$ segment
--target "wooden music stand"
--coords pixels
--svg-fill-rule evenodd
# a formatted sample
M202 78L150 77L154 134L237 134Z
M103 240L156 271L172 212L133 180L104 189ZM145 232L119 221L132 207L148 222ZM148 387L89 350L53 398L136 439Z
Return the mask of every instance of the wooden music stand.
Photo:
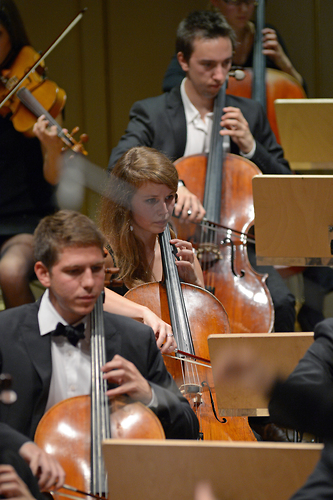
M274 102L280 139L286 157L290 163L292 170L333 170L333 144L332 140L333 120L333 99L278 99Z
M211 482L215 494L218 499L239 500L288 500L303 485L319 459L322 445L301 443L297 444L281 443L208 441L162 440L120 440L116 439L103 442L103 450L108 477L110 498L121 500L171 500L193 500L195 485L202 480Z
M216 361L223 350L231 348L235 350L246 347L252 350L268 365L276 368L277 372L281 377L286 378L293 370L313 342L313 333L274 333L262 334L217 334L208 336L208 343L213 373L215 376L216 365ZM268 416L268 400L254 391L248 389L237 383L230 383L224 386L215 382L215 387L218 407L220 416Z
M254 221L255 225L256 255L258 266L267 264L291 266L320 265L333 265L333 176L321 175L260 175L254 177L252 181L255 217Z

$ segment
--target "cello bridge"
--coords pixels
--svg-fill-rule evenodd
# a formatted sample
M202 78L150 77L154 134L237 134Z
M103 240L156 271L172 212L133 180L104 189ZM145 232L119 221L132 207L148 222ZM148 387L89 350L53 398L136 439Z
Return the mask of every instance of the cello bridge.
M218 245L211 243L202 243L199 247L197 251L197 258L202 261L206 263L208 263L212 261L220 260L223 258L219 250L219 249Z
M183 384L180 386L180 390L183 395L191 394L195 394L200 393L201 389L201 386L197 384L187 383L188 384Z
M190 383L181 385L180 390L183 396L187 398L190 404L196 407L200 406L202 402L202 399L201 386L197 384L193 384Z

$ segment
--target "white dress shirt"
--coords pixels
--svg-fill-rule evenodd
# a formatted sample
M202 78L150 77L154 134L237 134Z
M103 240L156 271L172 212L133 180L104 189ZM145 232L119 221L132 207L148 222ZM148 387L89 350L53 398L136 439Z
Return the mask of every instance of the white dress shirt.
M79 341L77 346L73 346L66 337L60 336L51 336L51 345L52 372L48 399L45 411L52 407L56 403L68 398L81 395L87 395L91 393L91 366L90 343L90 315L77 322L85 324L85 338ZM68 324L55 309L50 300L48 291L47 289L42 297L40 307L38 313L38 322L41 335L45 335L55 330L58 323ZM152 398L150 402L147 406L151 408L157 408L158 402L156 395L152 387Z
M184 157L195 154L205 154L209 153L211 136L213 121L213 112L208 112L202 120L200 113L190 100L186 93L185 86L186 76L182 81L180 88L180 91L185 113L186 125L187 129L186 144L184 153ZM224 155L230 152L230 136L223 136L223 143ZM256 143L254 140L254 145L251 151L247 154L240 152L242 156L248 159L252 158L256 149Z
M87 317L80 321L86 325L85 332L85 338L79 341L76 347L71 344L65 337L61 336L56 337L52 335L51 342L52 374L48 399L45 411L58 402L74 396L90 394L91 390L90 339L90 331L89 318ZM48 289L42 297L40 307L38 313L38 322L41 335L45 335L55 330L58 323L68 324L55 309L50 300Z

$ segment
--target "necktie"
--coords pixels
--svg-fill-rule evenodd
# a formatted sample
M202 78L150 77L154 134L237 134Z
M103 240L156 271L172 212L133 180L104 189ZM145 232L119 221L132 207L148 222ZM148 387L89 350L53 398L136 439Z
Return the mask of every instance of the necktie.
M77 345L78 341L84 338L84 331L85 327L83 323L81 323L75 327L71 325L63 325L60 321L57 325L56 329L52 333L53 336L61 336L59 335L65 336L72 345L75 346Z

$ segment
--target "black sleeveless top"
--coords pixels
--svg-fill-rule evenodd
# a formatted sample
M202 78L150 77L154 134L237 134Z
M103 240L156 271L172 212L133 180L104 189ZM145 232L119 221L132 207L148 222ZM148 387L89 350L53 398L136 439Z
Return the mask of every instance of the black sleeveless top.
M32 233L41 218L53 212L57 209L54 197L54 187L45 181L43 174L43 156L39 140L35 138L29 138L18 132L14 128L11 121L7 118L0 117L0 236L12 236L23 232Z

